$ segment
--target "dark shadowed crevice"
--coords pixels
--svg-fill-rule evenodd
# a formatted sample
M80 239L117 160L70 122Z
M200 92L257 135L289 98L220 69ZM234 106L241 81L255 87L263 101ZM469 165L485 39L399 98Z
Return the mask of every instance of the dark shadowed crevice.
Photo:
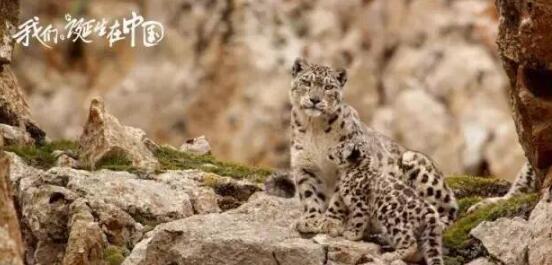
M534 95L539 98L547 100L552 100L552 71L543 67L536 68L527 66L523 66L523 81L526 88Z

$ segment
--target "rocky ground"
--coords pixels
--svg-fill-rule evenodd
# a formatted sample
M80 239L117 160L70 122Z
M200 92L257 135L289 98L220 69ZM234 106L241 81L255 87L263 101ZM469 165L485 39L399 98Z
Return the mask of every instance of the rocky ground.
M313 264L383 264L377 257L389 249L368 239L362 242L351 242L341 238L333 238L323 235L300 235L291 227L301 212L298 199L294 197L292 187L289 192L273 196L273 189L282 173L220 161L209 155L208 145L204 138L188 141L179 149L166 145L161 147L149 140L141 130L123 125L113 116L106 111L101 100L96 99L91 102L88 121L78 142L58 141L36 144L25 143L24 139L33 138L28 135L19 140L1 134L8 144L4 146L0 161L0 174L13 195L23 237L25 264L104 264L109 265L184 264L274 264L278 265ZM483 198L502 195L509 189L509 183L498 179L464 176L449 176L446 181L460 199L461 211L460 218L446 231L444 238L447 265L468 264L496 264L543 265L550 261L549 249L552 244L549 224L552 220L552 206L547 197L540 200L537 194L521 195L495 205L488 206L468 214L466 209ZM0 229L0 237L11 230ZM13 130L19 130L8 125L2 125Z

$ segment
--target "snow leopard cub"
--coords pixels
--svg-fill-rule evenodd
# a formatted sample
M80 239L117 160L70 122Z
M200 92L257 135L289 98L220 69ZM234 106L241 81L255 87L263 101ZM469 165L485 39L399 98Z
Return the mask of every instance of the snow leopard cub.
M337 164L339 174L339 178L335 193L331 198L329 207L325 215L325 219L322 230L333 236L341 235L350 240L360 240L367 228L374 232L380 232L383 236L395 250L385 254L381 257L387 262L398 260L413 261L417 259L419 251L418 242L422 244L420 248L428 265L443 265L442 250L442 233L443 225L439 219L439 214L433 206L418 195L415 190L409 187L398 178L390 176L385 170L378 166L381 161L375 161L379 158L370 155L369 145L361 139L343 142L334 148L330 148L328 158Z

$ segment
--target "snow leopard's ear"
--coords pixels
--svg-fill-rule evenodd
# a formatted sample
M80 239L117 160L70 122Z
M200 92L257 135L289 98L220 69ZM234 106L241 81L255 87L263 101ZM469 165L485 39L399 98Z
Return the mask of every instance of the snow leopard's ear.
M348 162L353 164L357 162L361 159L362 153L361 155L361 151L357 145L355 145L352 149L350 153L346 158Z
M296 58L293 65L291 69L291 73L293 77L297 77L297 75L306 69L309 65L307 61L305 59L301 58Z
M344 68L341 67L336 69L336 75L337 80L339 83L340 87L344 87L344 86L347 81L347 70Z

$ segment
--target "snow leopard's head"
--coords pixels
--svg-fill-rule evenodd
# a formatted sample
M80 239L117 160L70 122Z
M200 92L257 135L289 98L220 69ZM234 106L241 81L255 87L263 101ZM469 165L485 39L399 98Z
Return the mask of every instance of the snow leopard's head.
M343 97L343 89L347 79L347 74L345 69L341 68L334 69L327 66L308 63L305 59L297 58L293 64L291 73L293 78L291 85L290 98L292 105L296 107L307 115L313 117L317 117L323 115L330 115L336 112L342 101Z

